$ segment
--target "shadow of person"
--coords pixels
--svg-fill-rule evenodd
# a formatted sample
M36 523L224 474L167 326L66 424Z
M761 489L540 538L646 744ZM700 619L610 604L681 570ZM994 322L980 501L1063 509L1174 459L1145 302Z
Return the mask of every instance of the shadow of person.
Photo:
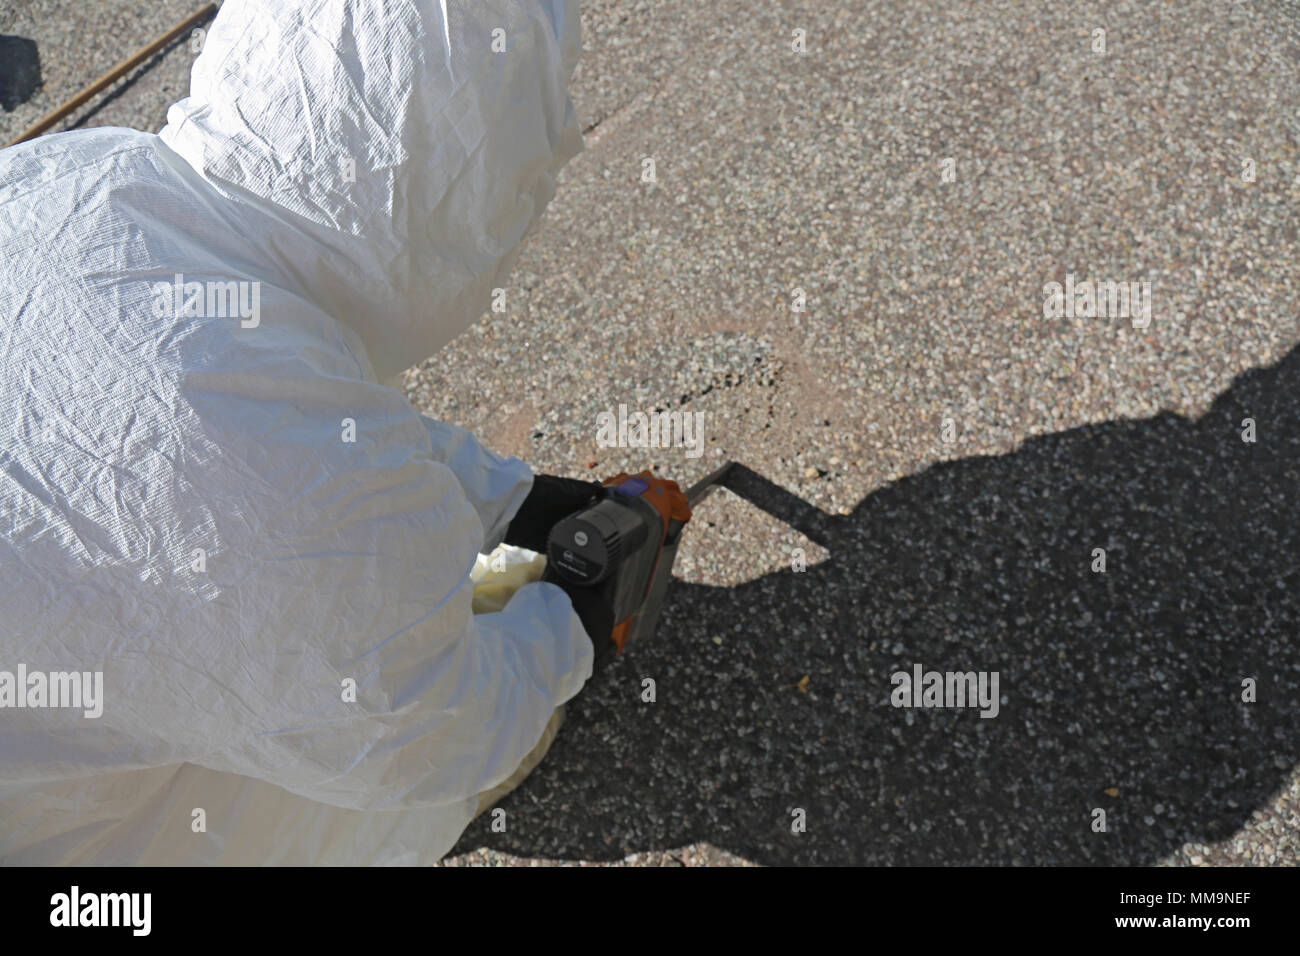
M27 38L0 34L0 108L5 112L10 112L29 99L42 84L39 56L36 42Z
M486 817L465 833L455 853L486 845L523 856L598 860L703 841L767 864L1150 864L1189 842L1228 838L1288 778L1300 750L1300 599L1297 595L1300 517L1300 354L1298 349L1274 367L1247 372L1196 422L1170 414L1084 427L1030 440L1011 454L943 463L871 494L848 516L821 520L831 558L802 572L780 570L729 590L674 582L657 635L597 675L570 706L569 721L544 764L507 804L507 832L493 833ZM971 709L909 709L890 706L891 675L918 665L937 671L997 671L1002 702L995 718ZM645 676L655 679L656 702L640 700ZM1246 678L1256 681L1256 702L1242 701ZM1255 421L1257 442L1243 441L1245 418ZM1105 572L1093 571L1097 547L1105 551ZM806 831L792 832L797 809L805 813ZM1097 809L1105 810L1105 833L1094 830Z

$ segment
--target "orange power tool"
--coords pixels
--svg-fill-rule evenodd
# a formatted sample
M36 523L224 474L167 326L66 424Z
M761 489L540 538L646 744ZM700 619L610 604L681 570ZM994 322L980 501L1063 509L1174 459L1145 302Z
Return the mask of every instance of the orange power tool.
M599 589L595 597L613 610L614 626L609 644L620 654L628 644L654 634L683 529L692 517L692 508L723 482L733 463L728 462L685 492L672 480L657 477L647 470L634 475L621 473L603 481L604 494L594 503L556 523L547 539L548 564L543 579L564 587Z

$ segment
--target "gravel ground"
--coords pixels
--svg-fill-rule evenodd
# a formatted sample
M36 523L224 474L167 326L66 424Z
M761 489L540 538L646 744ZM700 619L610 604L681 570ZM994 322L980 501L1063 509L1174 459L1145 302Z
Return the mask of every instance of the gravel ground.
M659 634L593 677L541 768L505 802L507 832L494 833L486 816L468 830L448 864L1287 864L1300 862L1300 574L1298 264L1300 9L1294 2L938 0L781 3L588 0L574 97L589 134L539 232L522 253L501 314L492 314L405 380L412 401L546 472L600 476L650 466L685 483L731 457L754 476L707 501L687 535ZM0 32L37 41L46 87L0 119L5 138L189 10L189 3L0 2ZM890 707L891 673L923 668L999 672L999 714ZM600 448L596 415L620 407L705 413L704 451ZM1114 318L1044 318L1044 283L1082 280L1149 281L1154 302L1149 327ZM193 57L183 43L85 121L157 128ZM1257 681L1257 702L1241 702L1243 678ZM1106 549L1106 572L1093 573L1094 548ZM643 679L655 680L657 701L642 702ZM1107 833L1093 832L1094 810L1106 810ZM806 53L792 51L792 30L804 30ZM1242 441L1244 418L1255 420L1256 442Z
M163 34L205 4L196 0L150 0L146 3L115 0L0 0L0 37L21 37L36 42L41 85L22 104L0 103L0 142L6 143L115 66ZM92 126L121 126L156 131L164 125L167 106L188 94L190 69L194 59L193 36L179 39L49 132ZM14 69L18 48L11 46L8 59L0 47L0 71Z

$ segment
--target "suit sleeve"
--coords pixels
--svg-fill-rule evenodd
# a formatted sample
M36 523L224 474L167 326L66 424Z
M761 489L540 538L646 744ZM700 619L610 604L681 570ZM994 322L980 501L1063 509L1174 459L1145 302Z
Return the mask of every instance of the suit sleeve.
M482 553L490 553L503 540L511 520L527 497L533 484L533 475L528 465L519 458L502 456L484 446L468 430L421 415L421 419L432 443L432 458L447 465L456 476L483 525L484 539L481 549Z

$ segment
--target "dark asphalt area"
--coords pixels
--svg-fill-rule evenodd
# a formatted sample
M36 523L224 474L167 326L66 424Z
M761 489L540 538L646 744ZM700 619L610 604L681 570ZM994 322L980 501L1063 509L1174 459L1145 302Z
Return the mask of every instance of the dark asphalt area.
M1297 864L1300 860L1300 263L1300 3L1289 0L791 2L586 0L583 55L571 89L588 135L494 313L406 377L407 394L423 412L472 428L487 444L549 473L597 478L650 466L686 484L730 458L746 466L735 486L708 499L688 529L658 633L592 678L540 768L506 801L507 832L480 818L447 863L806 864ZM0 0L0 71L37 48L43 84L19 104L0 100L0 137L8 138L199 4ZM67 123L161 128L167 104L184 94L192 51L183 41ZM999 713L891 707L892 673L923 669L999 673ZM596 415L620 408L705 412L706 450L601 448ZM1044 285L1077 279L1150 282L1153 306L1148 327L1115 318L1044 318ZM1256 681L1256 701L1242 702L1244 679Z

